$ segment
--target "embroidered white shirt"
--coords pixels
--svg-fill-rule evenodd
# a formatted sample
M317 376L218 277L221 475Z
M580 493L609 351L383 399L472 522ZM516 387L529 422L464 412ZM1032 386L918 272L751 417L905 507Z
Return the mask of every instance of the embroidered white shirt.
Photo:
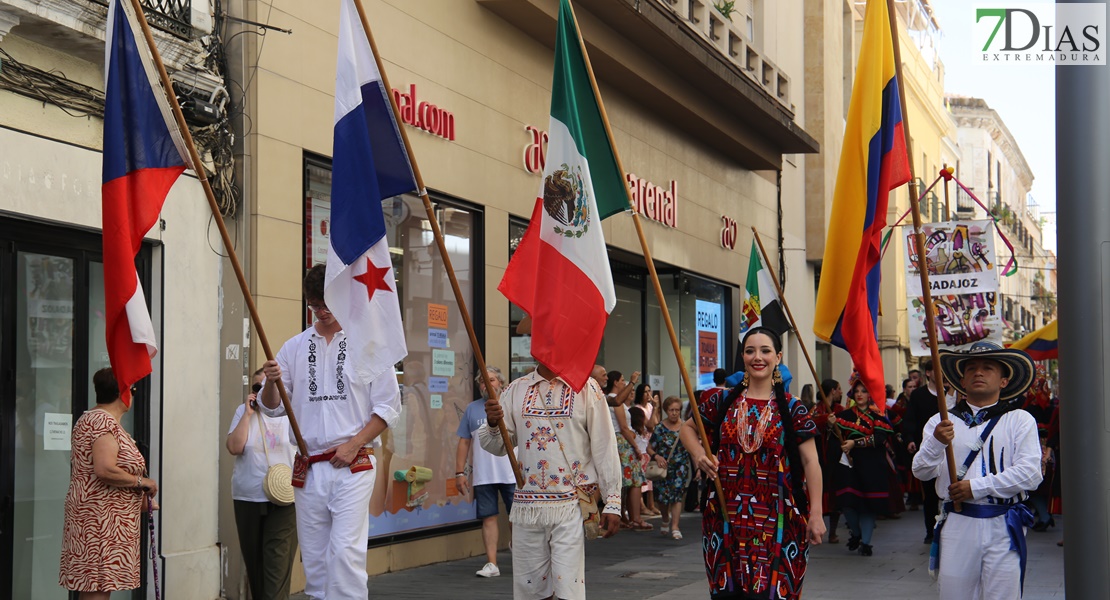
M347 337L343 331L336 332L330 343L316 331L314 326L309 326L306 330L286 342L275 357L282 371L282 381L289 395L294 414L310 455L319 454L348 441L364 428L374 414L381 417L390 428L399 420L401 407L399 386L394 371L388 370L368 385L352 385L347 373ZM275 410L259 405L267 416L280 416L286 413L281 403ZM380 446L380 439L375 439L370 446Z
M559 377L549 381L533 372L510 383L500 397L506 425L525 479L525 486L515 492L510 520L514 523L529 525L552 525L579 515L576 486L597 485L605 502L604 513L620 514L621 469L607 404L599 386L591 378L578 394ZM490 453L501 456L507 453L498 428L487 425L479 430L479 444Z

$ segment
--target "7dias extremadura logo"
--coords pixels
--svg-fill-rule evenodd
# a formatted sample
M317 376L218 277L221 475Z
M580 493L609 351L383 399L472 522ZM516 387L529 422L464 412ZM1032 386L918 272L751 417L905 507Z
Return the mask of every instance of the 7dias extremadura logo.
M975 22L973 30L972 45L978 62L995 64L1106 65L1106 5L1098 3L1055 4L1051 3L1027 4L1003 4L975 5Z

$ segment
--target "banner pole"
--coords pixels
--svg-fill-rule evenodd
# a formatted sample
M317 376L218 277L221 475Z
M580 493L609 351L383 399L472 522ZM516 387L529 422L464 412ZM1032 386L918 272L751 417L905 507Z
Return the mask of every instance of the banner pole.
M814 364L802 339L783 290L775 272L771 265L769 257L762 243L760 235L754 226L751 228L757 245L763 258L763 263L771 277L780 301L784 308L791 327L799 339L799 344L814 379L815 385L824 403L829 402L816 372Z
M681 353L681 349L667 305L638 213L635 208L629 187L624 185L625 195L631 209L631 215L643 253L652 284L676 359L682 380L688 396L694 422L707 455L713 455L697 404L698 400ZM593 93L596 98L607 138L611 147L620 173L626 173L616 146L607 112L604 106L580 28L572 5L568 3L570 7L580 48L585 62ZM712 479L720 505L722 518L727 521L728 510L719 477Z
M952 214L950 206L949 185L950 184L949 177L944 177L944 190L945 212L945 220L948 221L952 220ZM943 172L948 173L949 166L945 163L942 169Z
M499 393L493 388L481 348L478 342L473 324L446 247L444 238L426 188L405 127L397 119L398 109L374 38L361 0L353 0L369 43L390 102L390 106L402 138L418 188L418 194L421 198L457 304L468 336L483 383L490 399L499 400ZM524 480L520 465L515 455L511 438L506 427L504 419L498 422L498 428L506 449L514 474L518 488L524 488Z
M267 360L273 360L274 356L263 327L250 290L210 184L204 172L204 168L180 106L173 91L172 84L156 46L151 30L138 0L129 0L132 6L159 75L164 92L173 112L174 118L185 142L193 166L193 170L201 184L220 235L240 287L255 330L258 336ZM276 384L300 453L306 459L309 455L287 393L281 380L277 379Z
M937 391L937 404L941 420L948 420L948 413L942 372L940 365L935 308L928 280L928 262L925 252L924 235L916 182L908 120L908 108L906 99L897 23L897 14L893 0L885 0L887 5L897 76L899 94L902 111L903 131L909 160L910 174L910 196L914 233L914 242L922 291L925 314L924 318L933 364L934 384ZM958 479L954 453L951 443L946 448L946 459L950 481L954 484ZM958 502L954 502L955 512L960 512L962 505Z

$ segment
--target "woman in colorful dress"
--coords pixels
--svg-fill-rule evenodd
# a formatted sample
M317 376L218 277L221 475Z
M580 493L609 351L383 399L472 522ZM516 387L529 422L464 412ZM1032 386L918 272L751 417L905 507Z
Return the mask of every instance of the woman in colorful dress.
M857 382L852 389L856 405L835 415L834 432L840 443L829 458L834 467L837 505L844 515L851 533L847 546L850 551L857 551L864 556L871 556L873 552L872 536L877 516L890 514L892 503L890 482L893 475L887 452L886 441L893 433L887 418L876 412L870 394L862 382ZM847 453L847 460L841 459Z
M665 479L655 482L654 491L659 507L666 517L662 533L680 541L683 537L679 527L679 521L688 485L691 478L691 464L689 454L679 442L679 435L682 425L682 400L676 396L671 396L662 402L662 411L666 418L657 425L652 433L648 452L650 459L667 468L667 475Z
M97 406L86 412L77 420L72 432L71 480L65 503L59 584L65 589L79 592L81 600L107 600L113 591L134 589L140 586L140 516L145 507L147 495L154 497L158 488L156 482L145 476L146 464L134 441L119 423L120 419L131 407L121 399L116 378L109 367L96 372L93 377Z
M638 531L649 531L654 528L644 521L641 516L642 502L641 486L646 479L635 444L636 436L631 427L630 403L631 393L639 376L639 372L633 373L631 384L625 382L620 371L609 371L605 393L609 399L611 418L614 429L622 470L622 528Z
M822 382L822 394L819 402L815 403L811 416L817 428L818 435L815 439L820 464L822 469L823 491L822 506L829 520L828 533L828 542L832 544L839 543L839 539L836 533L840 518L840 512L836 509L832 494L834 488L831 474L832 470L828 457L831 451L829 446L837 444L830 430L830 422L839 408L842 394L839 382L831 379L827 379Z
M719 479L726 500L727 514L721 514L721 500L711 485L703 515L705 558L711 597L715 600L752 599L799 600L810 546L820 544L826 529L822 517L822 478L814 439L818 430L803 405L785 392L778 366L782 359L780 338L774 331L758 326L749 330L741 343L745 373L742 383L731 390L715 393L699 403L700 418L715 454L707 454L698 438L698 429L692 419L685 422L679 435L695 466L711 480Z

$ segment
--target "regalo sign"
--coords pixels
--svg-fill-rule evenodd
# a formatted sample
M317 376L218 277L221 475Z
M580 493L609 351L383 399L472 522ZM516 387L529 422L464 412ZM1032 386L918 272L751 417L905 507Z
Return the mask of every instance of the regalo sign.
M994 223L989 220L975 221L956 221L923 225L928 280L934 303L939 346L947 350L964 350L976 341L986 340L1001 344L1003 324L998 311L998 276L994 240ZM913 355L924 356L931 353L925 328L924 303L912 226L902 227L905 245L910 344Z

